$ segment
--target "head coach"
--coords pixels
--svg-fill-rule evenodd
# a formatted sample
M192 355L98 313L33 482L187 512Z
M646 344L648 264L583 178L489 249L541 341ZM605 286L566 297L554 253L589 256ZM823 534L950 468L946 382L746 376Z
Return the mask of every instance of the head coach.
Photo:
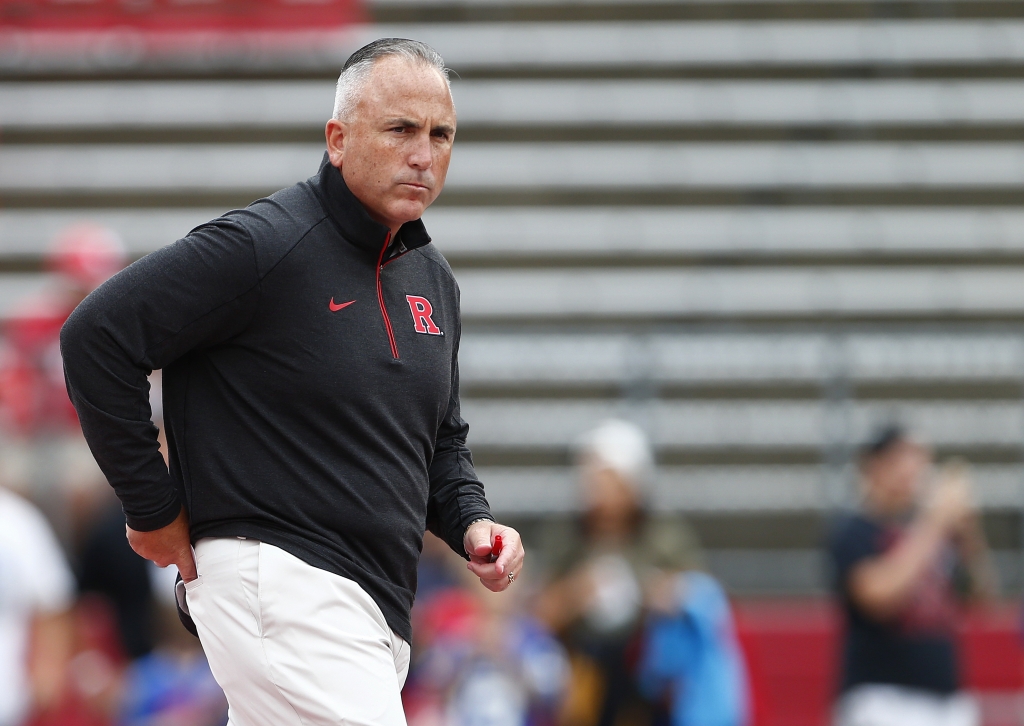
M60 335L67 384L87 441L124 507L130 543L141 556L180 570L179 604L191 615L215 675L228 697L232 726L404 725L400 693L407 671L417 564L425 529L447 541L489 590L508 588L522 566L523 552L517 532L494 522L466 444L468 426L460 416L458 358L461 327L458 286L446 261L432 244L420 217L443 189L457 123L443 59L415 40L387 39L368 44L350 57L338 81L334 116L326 125L327 152L315 176L192 230L187 236L131 265L91 294L68 319ZM147 374L161 368L169 467L161 456L149 405ZM500 534L504 546L493 564L492 545Z

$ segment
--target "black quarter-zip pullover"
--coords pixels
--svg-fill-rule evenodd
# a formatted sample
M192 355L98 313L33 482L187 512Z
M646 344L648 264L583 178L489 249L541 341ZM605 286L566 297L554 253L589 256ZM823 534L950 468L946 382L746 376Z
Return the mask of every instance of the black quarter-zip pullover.
M171 523L183 502L189 514L193 541L210 536L244 536L278 546L314 566L354 580L379 604L392 629L408 641L411 637L409 614L416 587L416 568L425 528L431 530L464 556L462 537L469 522L491 516L466 443L468 426L460 417L457 359L461 329L458 285L420 221L404 224L392 241L386 227L373 221L325 156L319 175L192 230L186 237L134 263L89 295L62 328L61 343L68 389L92 452L122 502L129 526L150 531ZM170 470L161 459L148 400L148 373L161 368Z

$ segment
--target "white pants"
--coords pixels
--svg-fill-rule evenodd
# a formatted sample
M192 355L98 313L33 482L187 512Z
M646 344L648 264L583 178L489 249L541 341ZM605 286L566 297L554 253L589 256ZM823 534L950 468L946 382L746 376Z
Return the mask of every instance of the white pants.
M980 715L976 702L969 695L961 693L945 696L896 686L878 685L863 685L853 689L842 698L837 709L836 726L980 726Z
M410 646L389 628L379 607L357 583L311 566L278 548L252 539L211 538L200 540L195 549L199 578L186 585L188 606L213 672L229 702L229 726L406 726L400 694L409 668Z

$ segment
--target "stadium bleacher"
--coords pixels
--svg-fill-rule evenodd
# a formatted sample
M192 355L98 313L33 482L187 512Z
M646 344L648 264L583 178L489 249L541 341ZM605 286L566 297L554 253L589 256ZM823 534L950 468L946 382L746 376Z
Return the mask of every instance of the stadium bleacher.
M461 123L448 188L424 221L460 276L466 328L462 345L464 407L477 460L497 509L524 522L573 512L572 448L579 435L606 415L630 416L651 431L662 467L649 495L657 510L687 512L708 548L711 567L737 594L820 591L825 582L817 547L827 518L855 496L851 453L873 425L902 420L945 455L965 455L975 463L980 498L1006 585L1020 588L1024 467L1024 4L997 0L375 0L368 9L378 23L336 32L331 43L274 50L257 38L245 52L183 56L121 52L119 35L91 54L27 41L0 43L0 315L45 281L42 252L61 227L85 218L114 227L136 257L170 242L207 218L312 174L321 156L323 124L331 111L333 79L348 52L371 38L396 34L433 43L459 75L452 82Z
M900 126L924 123L937 126L1015 123L1024 115L1024 100L1015 81L862 81L726 80L507 80L458 80L455 88L460 122L478 127L538 126L609 127L625 124L654 128L663 124L685 127L708 125L770 127L776 124L834 124L840 128L870 123ZM330 81L265 81L168 81L158 84L136 81L80 83L4 84L4 105L0 110L0 121L7 132L30 132L35 129L135 129L179 127L243 129L317 126L334 86Z

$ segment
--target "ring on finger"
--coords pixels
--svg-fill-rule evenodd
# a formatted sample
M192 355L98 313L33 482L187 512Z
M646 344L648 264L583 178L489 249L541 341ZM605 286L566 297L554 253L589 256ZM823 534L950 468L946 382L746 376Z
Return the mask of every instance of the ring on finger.
M508 581L510 585L514 583L515 581L515 574L509 571L508 576Z

